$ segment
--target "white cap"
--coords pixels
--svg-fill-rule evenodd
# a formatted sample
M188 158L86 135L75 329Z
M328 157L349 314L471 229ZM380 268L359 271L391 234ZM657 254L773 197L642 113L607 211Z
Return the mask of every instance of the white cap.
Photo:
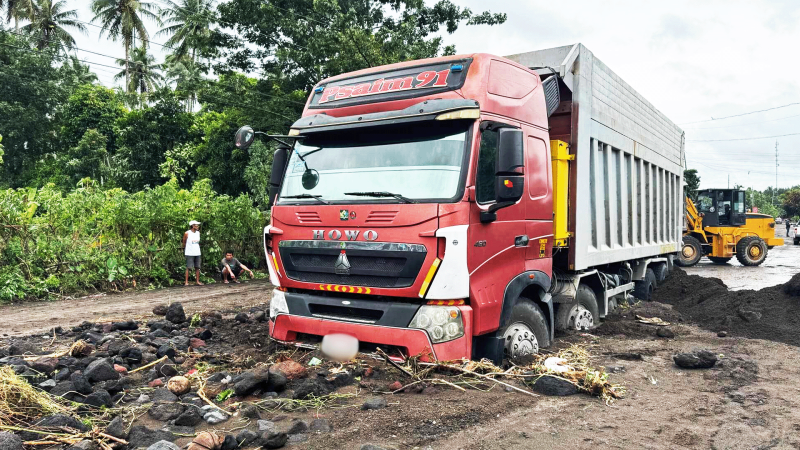
M197 221L193 220L189 222L190 227L191 226L196 225L200 225L201 223Z

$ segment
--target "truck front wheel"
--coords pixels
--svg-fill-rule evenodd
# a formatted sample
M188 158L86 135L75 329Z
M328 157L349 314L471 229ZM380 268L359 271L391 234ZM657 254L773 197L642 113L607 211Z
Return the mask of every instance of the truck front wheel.
M599 319L599 313L597 300L594 291L588 286L584 284L580 284L577 291L575 299L570 303L561 303L557 305L557 309L555 321L557 330L572 330L585 331L595 327Z
M509 321L509 325L503 330L504 347L507 358L514 359L526 355L538 353L540 348L550 347L550 336L545 317L541 310L533 301L521 297L513 307Z

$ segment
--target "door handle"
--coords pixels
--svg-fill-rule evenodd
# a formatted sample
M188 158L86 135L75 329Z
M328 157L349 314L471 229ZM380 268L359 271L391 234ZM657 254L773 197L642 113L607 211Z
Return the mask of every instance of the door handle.
M529 242L529 237L526 235L522 235L520 236L516 236L514 242L515 247L527 247Z

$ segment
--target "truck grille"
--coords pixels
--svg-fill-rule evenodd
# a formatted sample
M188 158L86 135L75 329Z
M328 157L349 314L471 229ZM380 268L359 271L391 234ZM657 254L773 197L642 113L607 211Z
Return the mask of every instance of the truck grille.
M423 245L409 244L357 242L312 241L280 241L279 251L288 277L294 280L315 283L394 288L407 287L413 284L421 268L428 251ZM351 267L348 275L336 274L335 265L343 250Z

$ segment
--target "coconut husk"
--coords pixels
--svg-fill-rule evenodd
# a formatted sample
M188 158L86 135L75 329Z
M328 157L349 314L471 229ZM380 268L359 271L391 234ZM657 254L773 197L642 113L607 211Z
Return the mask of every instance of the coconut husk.
M188 445L187 450L219 450L221 447L224 440L224 437L218 435L212 432L202 432Z

